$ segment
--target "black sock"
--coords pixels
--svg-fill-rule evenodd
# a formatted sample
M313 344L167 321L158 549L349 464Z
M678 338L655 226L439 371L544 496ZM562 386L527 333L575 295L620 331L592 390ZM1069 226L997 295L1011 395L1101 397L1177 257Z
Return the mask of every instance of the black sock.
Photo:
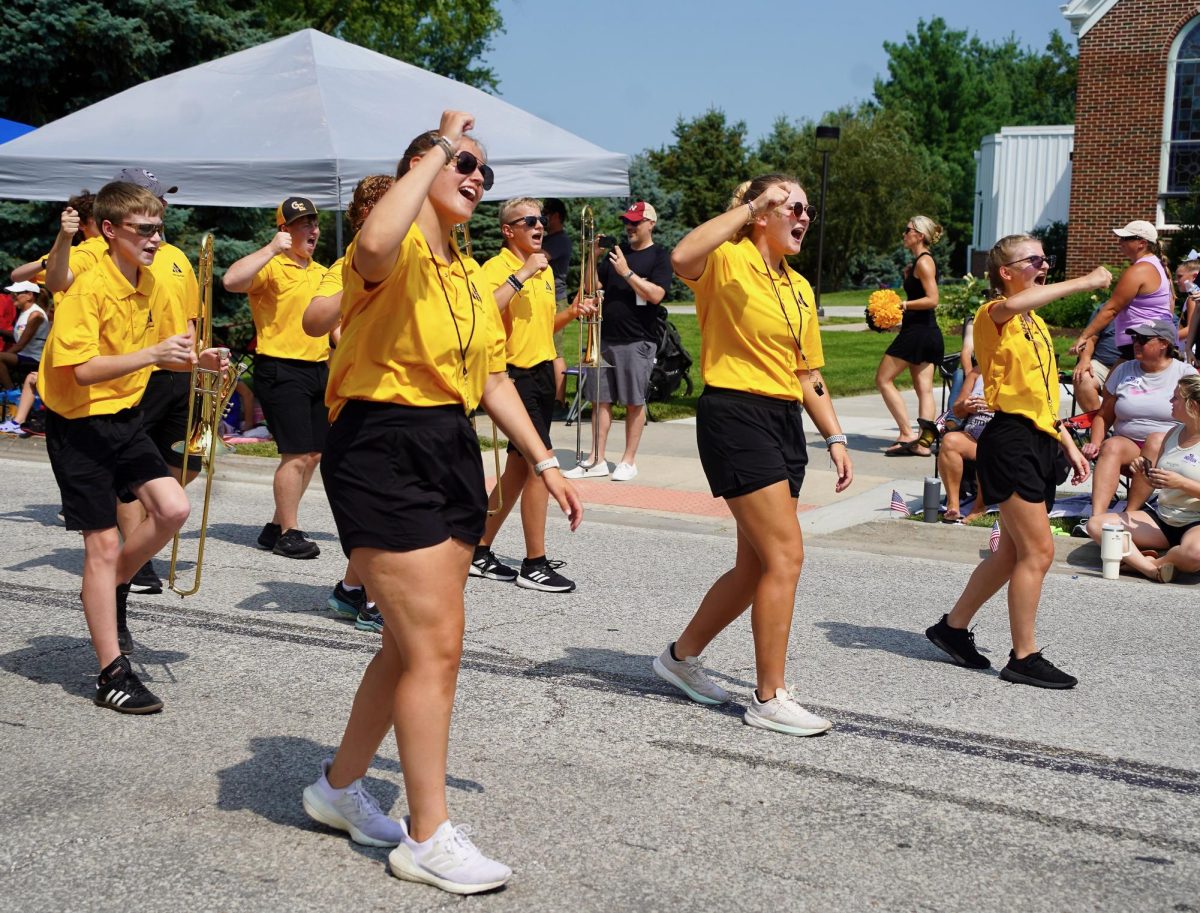
M756 688L754 692L755 699L761 704L767 703L767 701L762 699L761 695L759 693Z
M535 557L526 557L523 561L523 565L530 567L540 563L545 560L545 554Z
M485 556L490 549L488 545L480 544L474 548L474 558L479 558Z
M675 651L676 642L672 642L669 646L669 652L672 659L677 662L681 661L677 655Z

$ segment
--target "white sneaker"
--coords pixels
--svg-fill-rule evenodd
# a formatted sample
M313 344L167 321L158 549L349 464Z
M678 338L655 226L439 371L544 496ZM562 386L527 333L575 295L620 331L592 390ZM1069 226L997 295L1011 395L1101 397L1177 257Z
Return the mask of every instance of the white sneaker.
M405 825L390 818L381 811L375 799L367 790L361 778L341 790L332 788L326 777L332 759L326 759L321 766L321 777L303 791L303 808L310 818L333 828L349 833L355 842L363 845L384 847L397 845L407 837Z
M792 698L786 689L779 688L772 699L764 703L759 703L756 692L744 715L744 722L750 726L798 736L809 736L822 733L830 729L832 725L830 721L807 711Z
M21 430L21 426L18 423L11 419L7 419L0 426L0 433L20 434Z
M612 479L615 481L628 481L633 479L637 476L638 472L635 464L619 462L612 472Z
M444 821L429 840L423 843L414 842L406 833L403 840L389 855L389 868L394 875L403 879L430 884L448 892L458 894L473 894L498 888L510 878L512 873L508 867L483 855L469 838L470 828L464 825L454 826L448 821Z
M671 647L669 646L653 663L653 669L659 677L681 689L688 697L697 702L710 705L724 703L730 700L730 694L711 680L703 670L700 657L686 657L681 660L675 660L671 654Z
M600 478L609 476L609 470L607 462L602 460L594 464L581 463L574 467L562 473L564 478L574 480L588 478Z

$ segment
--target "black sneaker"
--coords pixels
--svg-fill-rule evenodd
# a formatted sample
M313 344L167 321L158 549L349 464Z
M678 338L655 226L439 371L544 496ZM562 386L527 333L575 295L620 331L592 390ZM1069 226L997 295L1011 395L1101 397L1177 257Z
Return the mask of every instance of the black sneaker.
M545 556L531 561L527 559L523 560L516 582L519 587L549 592L572 592L575 588L575 583L558 573L556 569L565 563L561 561L550 561Z
M1068 689L1073 687L1079 682L1076 678L1059 669L1042 655L1041 651L1032 653L1022 659L1017 659L1014 652L1010 650L1008 664L998 673L1001 679L1011 682L1052 689Z
M355 629L377 633L381 633L384 626L384 621L380 612L375 609L373 603L367 603L364 607L357 615L355 623Z
M152 560L148 560L135 574L130 581L130 592L146 594L161 594L163 590L162 581L154 569Z
M478 577L505 582L512 582L518 578L518 572L512 568L500 562L491 550L485 546L477 546L474 555L469 571L470 576Z
M947 624L947 615L943 615L939 622L925 630L926 636L935 645L948 655L955 664L969 668L978 669L990 668L990 661L976 649L972 632L965 629L956 629Z
M118 646L121 653L126 656L132 653L133 649L132 637L128 628L126 617L128 595L130 591L130 584L119 584L116 588L116 621Z
M320 550L316 543L306 538L302 530L292 528L281 534L272 549L273 554L296 559L313 559L319 556Z
M342 581L338 581L333 592L327 601L327 607L340 615L349 618L357 618L360 613L367 605L365 589L361 587L353 591L346 590Z
M137 675L132 671L128 658L121 656L101 672L97 682L94 703L121 713L132 714L146 714L158 712L162 709L164 703L143 685Z
M257 540L260 547L269 550L273 550L281 535L282 531L280 525L273 523L267 523L264 526Z

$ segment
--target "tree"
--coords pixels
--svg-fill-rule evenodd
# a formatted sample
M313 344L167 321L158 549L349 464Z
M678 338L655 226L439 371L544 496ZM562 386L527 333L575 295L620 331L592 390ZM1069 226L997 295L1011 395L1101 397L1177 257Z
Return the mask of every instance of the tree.
M888 79L875 81L875 102L886 110L909 114L914 140L924 145L944 169L950 181L951 209L943 222L957 251L964 249L971 230L974 210L974 155L982 138L1006 125L1031 125L1073 122L1077 62L1069 45L1056 31L1042 54L1019 45L1014 37L992 44L951 28L939 17L927 22L919 20L915 34L910 33L902 43L884 43L888 56Z
M840 142L830 159L828 194L820 218L825 220L825 237L822 290L842 287L854 258L894 257L904 223L915 214L924 213L940 221L947 205L945 173L911 137L911 123L906 115L864 104L855 109L845 108L825 116L821 121L841 128ZM815 143L815 121L792 122L780 117L769 134L759 142L751 169L752 173L781 172L798 178L812 204L818 204L822 160ZM816 237L812 229L797 262L802 273L815 277Z
M646 152L648 163L657 173L663 190L680 193L679 217L689 229L709 219L727 208L731 193L741 180L746 179L749 155L745 145L746 125L742 121L727 125L725 114L718 109L709 109L706 113L690 121L679 118L674 129L675 142L671 146Z

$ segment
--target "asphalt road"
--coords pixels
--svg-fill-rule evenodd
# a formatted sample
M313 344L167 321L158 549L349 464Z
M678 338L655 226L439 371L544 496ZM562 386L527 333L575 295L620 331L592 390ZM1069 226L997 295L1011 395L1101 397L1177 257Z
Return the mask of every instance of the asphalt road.
M168 705L160 716L125 717L94 707L88 697L96 671L77 597L82 542L56 522L57 493L46 463L0 457L6 495L0 515L0 722L6 774L0 781L0 906L7 910L433 910L460 906L489 911L760 910L1200 911L1200 747L1195 593L1192 588L1060 573L1048 577L1039 632L1048 655L1082 680L1071 693L1038 691L943 663L921 632L957 597L975 555L931 545L924 555L896 555L885 526L810 541L793 634L789 672L801 702L836 721L823 738L795 739L745 727L738 706L709 710L682 700L652 674L649 662L678 631L713 578L733 560L729 531L603 512L574 535L552 522L549 551L581 585L575 595L544 595L489 581L469 581L466 650L452 737L449 785L454 820L472 824L478 845L516 870L507 889L468 901L388 876L385 851L360 848L305 819L299 794L336 743L356 684L378 636L355 631L322 607L344 565L319 485L305 499L301 520L324 549L318 561L292 562L253 548L270 508L269 472L217 485L203 592L183 602L170 595L131 598L136 667ZM705 660L743 706L753 684L749 623L742 622L715 643ZM398 816L406 808L394 744L386 741L369 778L375 795ZM995 603L982 613L977 642L1001 665L1008 647L1004 607ZM512 522L497 544L501 555L520 557L519 526Z

